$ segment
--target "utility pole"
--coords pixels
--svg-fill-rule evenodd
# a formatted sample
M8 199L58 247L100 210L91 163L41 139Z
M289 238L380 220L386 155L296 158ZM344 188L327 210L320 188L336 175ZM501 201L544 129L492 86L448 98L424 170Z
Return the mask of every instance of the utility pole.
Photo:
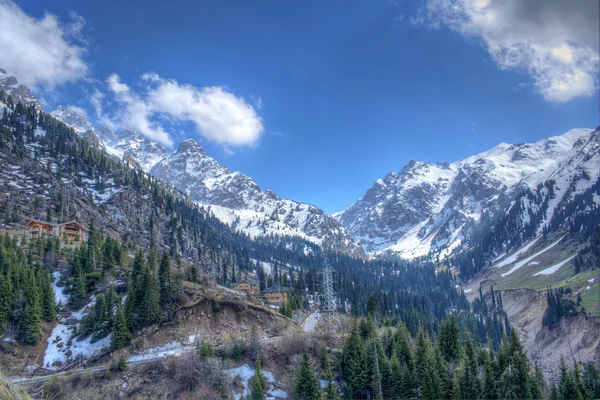
M333 288L334 281L333 280L333 270L326 257L324 257L323 280L324 304L323 310L324 310L323 318L324 334L342 333L342 326L337 310L336 294Z

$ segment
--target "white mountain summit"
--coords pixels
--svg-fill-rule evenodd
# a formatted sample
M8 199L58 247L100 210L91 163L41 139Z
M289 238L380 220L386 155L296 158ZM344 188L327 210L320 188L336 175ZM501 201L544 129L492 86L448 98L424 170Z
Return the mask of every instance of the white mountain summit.
M443 257L461 244L464 238L479 221L483 213L505 212L512 206L511 201L518 189L526 187L534 189L540 184L549 180L553 180L556 198L550 200L549 208L542 224L547 224L555 207L562 202L566 202L595 183L600 172L600 134L590 129L574 129L560 136L550 137L537 142L512 145L503 143L487 151L450 164L411 161L399 172L393 172L380 179L354 204L333 216L340 221L369 253L374 255L387 253L410 259L427 255L432 251L437 251Z
M124 130L117 132L106 126L102 126L96 129L78 109L60 107L51 114L56 118L69 125L82 137L92 132L108 153L127 161L133 160L144 170L180 189L226 224L251 236L274 235L299 237L319 245L330 247L336 250L357 256L364 256L362 248L355 243L340 223L314 206L280 198L272 191L262 189L249 177L239 172L232 172L205 153L204 149L193 139L184 140L176 150L170 153L161 145L132 130Z

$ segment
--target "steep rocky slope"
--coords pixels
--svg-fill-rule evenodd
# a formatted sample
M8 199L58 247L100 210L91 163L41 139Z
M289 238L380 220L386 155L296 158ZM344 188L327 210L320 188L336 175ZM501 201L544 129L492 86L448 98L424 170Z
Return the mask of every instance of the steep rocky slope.
M76 108L66 108L60 107L51 114L56 118L69 125L82 136L96 137L100 144L108 153L139 167L184 192L223 222L235 229L253 236L277 235L299 237L317 244L356 256L363 257L364 253L340 224L315 206L279 198L273 191L261 189L253 179L239 172L232 172L208 155L200 145L192 139L182 142L176 150L169 154L163 146L148 139L136 131L124 130L117 132L105 125L95 129L93 125L81 111Z
M387 253L410 259L425 256L432 252L445 256L462 243L465 238L487 213L487 218L505 213L514 205L512 201L517 193L527 188L534 189L545 182L552 186L555 196L550 202L544 216L535 228L541 230L549 222L556 205L570 201L576 194L581 193L595 183L600 173L600 132L587 129L574 129L560 136L550 137L537 142L512 145L503 143L487 151L450 164L412 161L399 172L393 172L380 179L355 203L343 211L334 215L364 247L368 253L376 254ZM523 221L528 222L529 215L523 215Z
M19 83L16 77L12 76L4 69L0 68L0 89L4 92L6 97L11 96L14 104L21 103L30 104L34 104L36 109L41 110L42 108L41 104L34 96L29 88Z
M312 242L354 255L361 256L362 252L344 228L336 221L314 206L280 198L271 190L262 190L253 179L239 172L232 172L207 155L200 145L191 138L180 144L177 150L157 163L149 172L155 176L173 185L186 193L194 200L203 205L218 218L233 228L254 236L261 235L277 235L298 236Z

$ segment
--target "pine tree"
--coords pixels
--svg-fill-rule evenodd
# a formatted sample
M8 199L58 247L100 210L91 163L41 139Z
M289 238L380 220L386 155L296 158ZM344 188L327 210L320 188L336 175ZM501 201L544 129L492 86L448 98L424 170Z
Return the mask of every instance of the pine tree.
M129 344L132 338L131 332L129 330L125 315L121 307L120 306L117 310L113 329L111 339L111 348L114 350L124 347Z
M73 273L73 277L71 290L70 295L70 302L73 306L78 307L83 305L87 299L87 292L85 276L81 266L79 262L77 262L74 269Z
M377 295L376 293L372 293L369 298L367 304L367 315L371 317L375 320L379 320L381 316L381 311L378 299L377 300Z
M334 379L332 362L325 348L324 357L323 355L325 367L325 380L328 382L323 391L323 400L338 400L340 399L336 388L333 383Z
M440 349L445 360L445 361L450 363L458 360L460 356L460 330L455 316L452 315L440 325L439 343Z
M250 399L255 400L263 400L265 396L266 379L262 375L261 361L259 357L256 362L254 375L252 379L252 386L251 390Z
M363 341L360 335L358 328L354 327L349 338L344 345L343 354L343 376L347 387L344 391L345 395L355 399L364 389L368 380L366 364L366 356Z
M153 272L147 265L144 269L142 274L140 291L139 296L141 297L139 305L141 317L140 320L141 326L147 326L158 322L160 315L160 297L158 292L157 283Z
M168 303L171 299L171 274L169 270L169 256L165 251L160 260L160 264L158 268L158 290L160 297L160 304L163 306Z
M54 294L51 285L50 280L48 276L44 271L40 269L42 277L41 278L41 288L42 296L41 300L42 310L42 314L43 318L47 321L53 321L56 317L56 307Z
M94 332L101 333L105 327L107 320L107 307L106 300L104 294L101 293L96 296L96 301L94 307L95 321Z
M10 277L2 273L0 268L0 292L3 296L0 296L0 333L4 331L8 326L9 322L9 314L10 312L13 294L12 287L12 283ZM2 266L2 247L0 247L0 267Z
M457 384L455 387L455 398L466 400L479 398L480 390L480 383L478 377L478 366L475 357L475 353L473 344L470 338L470 334L468 332L465 339L465 357L461 368L456 380Z
M415 375L421 397L427 399L438 399L443 396L441 382L435 364L434 354L432 348L430 340L425 335L424 330L420 329L417 336L417 344L415 354Z
M583 400L583 397L577 384L576 380L574 376L567 368L565 361L563 357L561 357L560 368L561 374L559 388L559 392L562 399L567 400Z
M496 381L493 361L489 351L482 350L482 358L484 370L484 380L483 385L482 398L488 400L497 399L498 397L496 387Z
M30 268L27 274L26 291L26 303L24 312L20 322L20 328L19 337L22 342L32 345L36 345L40 338L40 329L41 311L39 291L33 270Z
M310 360L307 352L305 351L303 355L299 371L296 380L294 392L294 398L302 400L319 400L322 398L319 383L313 372Z

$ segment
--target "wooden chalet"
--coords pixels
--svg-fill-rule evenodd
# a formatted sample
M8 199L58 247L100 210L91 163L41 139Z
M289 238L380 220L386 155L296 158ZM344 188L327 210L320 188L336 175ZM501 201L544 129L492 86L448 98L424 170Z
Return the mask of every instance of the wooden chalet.
M71 221L60 224L58 224L42 221L32 220L28 222L30 238L43 238L47 237L49 238L58 237L61 241L72 243L70 242L77 243L87 241L88 229L76 221Z
M246 279L239 282L232 284L232 289L233 289L244 292L248 295L258 295L260 291L260 288L259 283L260 282Z
M289 288L278 285L275 285L266 289L260 294L268 304L280 304L288 301L288 296Z

